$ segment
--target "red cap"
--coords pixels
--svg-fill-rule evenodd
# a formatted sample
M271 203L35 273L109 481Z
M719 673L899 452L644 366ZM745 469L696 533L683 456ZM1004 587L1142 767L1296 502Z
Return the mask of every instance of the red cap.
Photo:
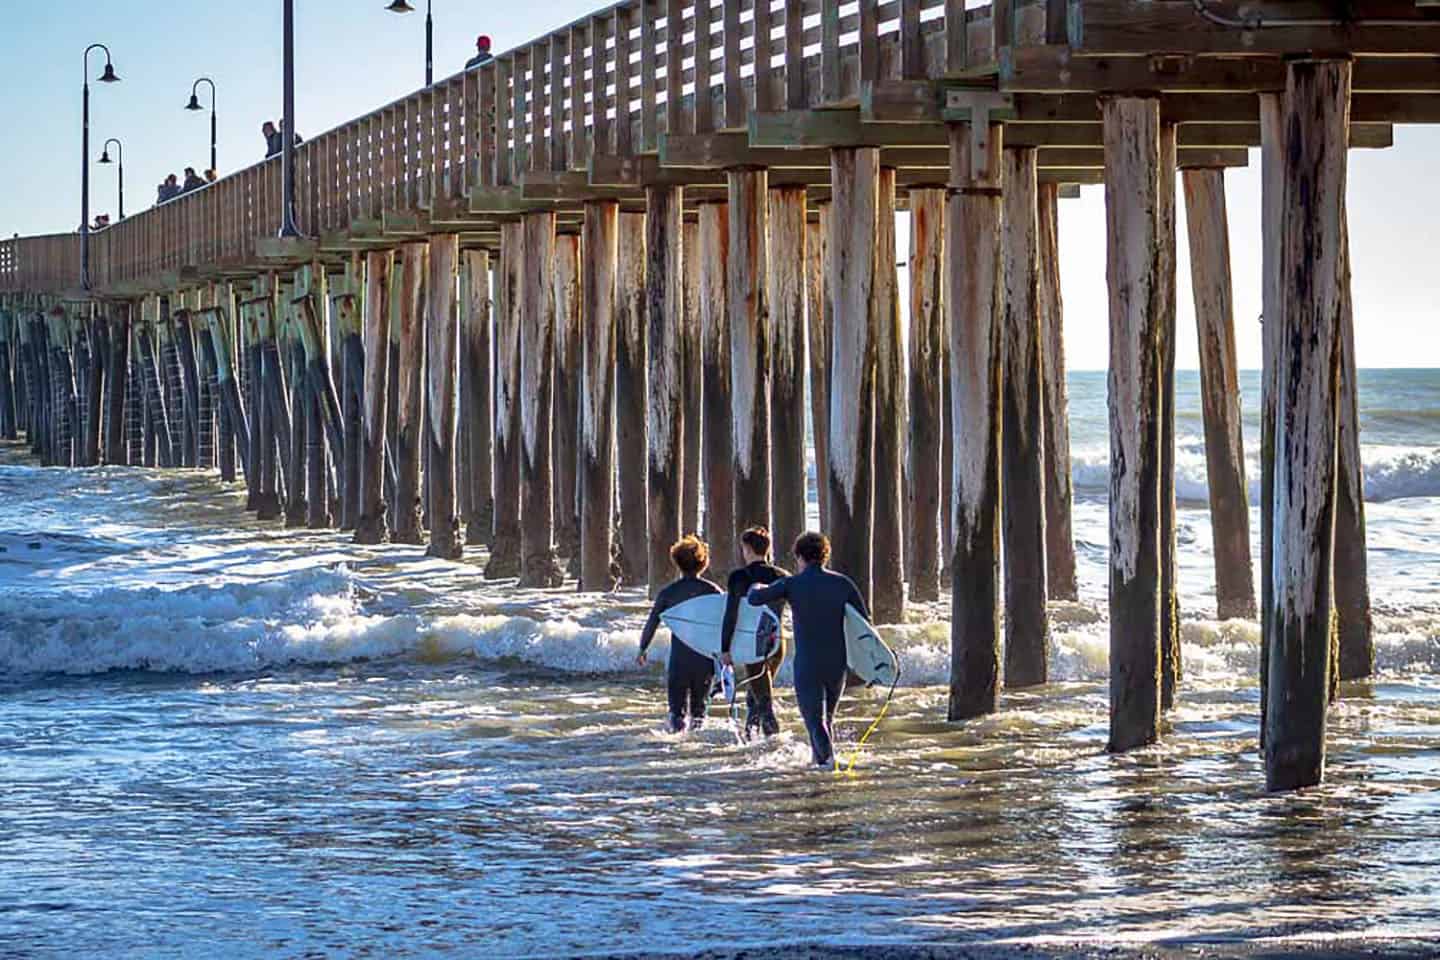
M478 49L488 49L491 45L491 38L487 35L480 35L477 39L476 43Z

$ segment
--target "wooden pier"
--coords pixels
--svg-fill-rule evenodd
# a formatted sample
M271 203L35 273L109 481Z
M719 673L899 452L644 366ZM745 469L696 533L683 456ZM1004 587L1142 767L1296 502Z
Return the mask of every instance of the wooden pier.
M44 464L210 467L243 479L258 517L353 530L356 542L414 542L451 559L484 545L487 576L556 588L568 562L583 591L666 580L668 543L698 524L721 568L736 562L736 532L758 522L789 539L803 527L808 416L821 515L838 568L852 576L883 621L952 583L950 719L997 710L1000 688L1046 682L1049 599L1075 597L1056 209L1081 183L1105 185L1109 279L1111 749L1154 743L1180 685L1174 491L1175 208L1178 184L1188 205L1220 616L1254 615L1223 174L1262 148L1265 354L1261 486L1264 751L1271 788L1306 787L1323 777L1326 710L1334 680L1372 669L1344 190L1347 149L1390 147L1393 124L1440 122L1440 7L1422 0L994 0L626 0L317 136L296 149L296 216L305 237L281 239L281 159L271 159L91 235L89 289L80 288L80 237L70 234L0 240L0 437L26 437ZM897 286L894 214L911 213L910 289ZM899 298L909 296L911 327L901 330Z

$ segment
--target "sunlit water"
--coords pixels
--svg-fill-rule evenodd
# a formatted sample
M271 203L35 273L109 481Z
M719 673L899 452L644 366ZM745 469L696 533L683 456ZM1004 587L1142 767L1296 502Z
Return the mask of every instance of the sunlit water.
M1201 502L1180 511L1186 681L1160 746L1122 757L1106 756L1105 508L1085 478L1104 464L1086 451L1103 432L1103 377L1072 376L1082 603L1053 605L1052 685L1005 696L1000 715L964 725L944 724L945 607L913 608L909 625L884 630L902 654L908 681L848 777L812 771L789 690L780 692L785 734L770 743L740 745L723 710L698 734L663 734L660 672L631 666L645 601L637 591L604 599L483 582L481 552L460 565L425 559L415 547L353 548L343 536L262 527L245 517L239 490L190 471L38 470L7 451L0 483L0 955L88 957L333 955L420 956L456 947L481 956L696 949L799 942L1129 944L1440 937L1440 440L1436 375L1368 373L1367 485L1379 677L1350 687L1332 712L1328 782L1301 795L1266 796L1257 752L1257 632L1253 622L1214 623L1208 522ZM862 691L841 707L841 743L846 761L880 700ZM1187 409L1181 406L1182 494L1186 475Z

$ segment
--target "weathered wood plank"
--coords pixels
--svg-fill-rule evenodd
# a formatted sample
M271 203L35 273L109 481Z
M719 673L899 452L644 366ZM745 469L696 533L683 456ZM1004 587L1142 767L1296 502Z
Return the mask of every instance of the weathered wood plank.
M1058 184L1040 184L1038 197L1039 283L1039 316L1041 325L1044 405L1044 439L1047 593L1050 599L1078 600L1072 518L1072 485L1066 370L1064 358L1063 307L1060 286L1058 231Z
M946 375L952 385L953 523L951 654L947 715L953 722L998 710L1000 682L1000 478L1004 297L1002 263L1001 125L993 124L986 141L988 156L976 160L972 154L972 135L967 123L950 127L953 166L946 224L950 364Z
M809 474L806 468L806 399L804 390L806 371L806 297L807 245L806 222L807 192L805 187L789 186L769 190L768 302L771 314L770 435L772 474L772 512L774 541L783 553L806 528L806 498Z
M1248 488L1246 482L1237 358L1235 341L1228 230L1223 169L1186 169L1182 173L1199 350L1202 408L1216 584L1217 617L1254 619L1256 612L1249 534Z
M734 453L730 359L731 340L727 285L729 273L729 207L723 203L706 203L699 206L698 258L700 283L698 305L702 361L702 451L705 494L704 529L714 563L721 569L738 559L735 533L734 486Z
M1324 775L1327 707L1330 692L1333 568L1339 385L1344 301L1344 202L1346 182L1345 128L1351 65L1347 60L1302 60L1289 63L1284 112L1284 224L1281 254L1284 306L1277 361L1277 401L1275 437L1272 607L1265 612L1275 624L1270 644L1264 751L1268 789L1287 790L1318 784Z
M832 156L831 236L827 239L827 268L829 285L834 292L830 396L829 475L830 493L829 516L833 568L851 577L868 604L872 589L873 473L877 324L875 251L878 235L879 151L873 147L835 149Z
M1154 98L1114 97L1102 99L1107 151L1106 183L1110 345L1109 399L1110 439L1110 751L1123 751L1154 742L1159 736L1161 668L1160 663L1159 425L1155 400L1159 387L1159 301L1162 294L1159 270L1159 102Z
M1006 619L1005 686L1012 688L1044 683L1048 678L1049 633L1045 552L1045 505L1043 365L1038 295L1039 291L1036 156L1034 148L1007 148L1003 155L1004 186L1003 269L1005 302L1003 331L1004 379L1002 398L1002 484Z
M580 504L580 556L579 587L580 591L608 591L614 587L613 546L615 479L615 421L614 417L619 203L603 200L587 202L583 238L582 296L583 304L578 485Z
M734 466L734 521L737 544L740 532L753 525L771 527L770 448L770 359L772 339L768 282L767 229L767 171L746 169L728 171L729 243L728 289L730 376Z
M680 538L683 424L680 329L683 319L682 187L654 187L646 189L645 260L645 319L648 353L647 368L648 472L647 477L649 532L647 579L652 598L673 576L668 549Z

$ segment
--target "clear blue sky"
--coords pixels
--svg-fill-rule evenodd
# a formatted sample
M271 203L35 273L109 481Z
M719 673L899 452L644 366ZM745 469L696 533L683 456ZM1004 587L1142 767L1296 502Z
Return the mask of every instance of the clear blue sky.
M210 74L219 88L219 162L223 174L253 162L264 152L258 126L280 114L281 0L163 4L144 0L51 0L38 4L8 2L0 42L0 87L7 134L0 156L0 236L62 231L79 223L80 54L90 41L109 44L122 84L92 86L92 161L106 136L119 136L126 144L127 212L137 212L153 202L155 186L166 173L208 163L208 115L183 111L194 78ZM1440 366L1440 198L1433 186L1440 128L1397 129L1394 149L1351 152L1349 196L1359 363L1363 366ZM320 132L412 91L423 82L424 9L402 17L385 11L385 0L297 0L297 127L304 136ZM1073 368L1104 368L1107 356L1103 189L1093 186L1061 206L1061 244L1068 361ZM597 9L603 0L526 0L516 4L475 0L435 0L437 77L455 72L472 53L476 34L490 33L498 52ZM1259 157L1252 151L1252 168L1227 175L1240 365L1259 366ZM1179 366L1195 367L1197 359L1181 203L1179 279L1180 325ZM92 166L92 213L116 212L114 167ZM92 80L104 61L92 59Z

